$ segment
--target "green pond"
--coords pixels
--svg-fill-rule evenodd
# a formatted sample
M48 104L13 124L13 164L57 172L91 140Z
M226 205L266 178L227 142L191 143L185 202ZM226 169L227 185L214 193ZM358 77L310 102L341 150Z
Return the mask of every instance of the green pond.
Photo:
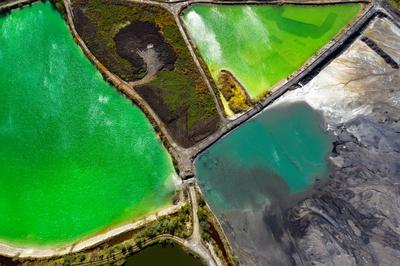
M139 109L102 79L99 73L74 42L66 24L59 13L48 3L38 3L13 12L9 15L0 17L0 206L0 238L2 242L25 246L38 245L63 245L126 221L135 219L170 204L175 188L172 176L174 171L171 159L146 117Z
M153 246L146 248L138 253L129 257L124 265L127 266L139 266L143 265L148 266L170 265L177 266L202 266L204 265L201 260L189 254L185 251L179 246L174 244L164 245L158 244Z
M280 105L267 109L255 118L247 122L220 140L199 156L195 161L196 175L200 186L211 206L217 214L226 213L246 209L257 210L274 201L282 201L290 196L303 191L312 185L315 179L326 177L328 168L327 158L331 149L331 138L324 128L324 121L322 116L305 103L301 102L288 105Z
M182 14L185 23L189 30L190 34L207 65L214 80L217 81L218 74L222 69L226 69L233 73L246 89L252 98L258 98L264 94L280 81L286 78L302 66L308 59L319 51L324 46L359 13L362 8L362 4L310 5L221 5L195 4L184 10Z

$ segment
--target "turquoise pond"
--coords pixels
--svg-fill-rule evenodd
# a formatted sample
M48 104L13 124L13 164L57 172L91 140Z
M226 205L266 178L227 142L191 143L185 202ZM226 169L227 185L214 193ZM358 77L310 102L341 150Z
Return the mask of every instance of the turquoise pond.
M197 177L201 188L208 202L217 214L244 209L258 209L275 200L281 200L297 193L305 190L311 186L316 178L323 178L327 176L328 165L327 160L331 147L331 138L324 128L324 121L322 115L303 102L286 105L279 105L268 109L253 119L247 122L212 146L198 157L195 163Z

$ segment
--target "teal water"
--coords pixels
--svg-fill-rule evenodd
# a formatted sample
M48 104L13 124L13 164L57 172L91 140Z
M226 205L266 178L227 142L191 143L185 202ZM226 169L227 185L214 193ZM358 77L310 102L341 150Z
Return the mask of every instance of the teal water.
M331 140L329 134L323 130L324 121L321 115L305 103L296 103L289 105L279 105L266 110L255 118L247 122L219 141L199 156L195 163L197 177L200 186L212 208L218 213L247 209L255 209L260 208L275 200L282 200L292 195L305 190L311 186L316 178L324 178L327 173L327 158L331 148Z
M175 173L169 156L145 115L139 109L107 83L74 42L65 22L57 11L48 3L38 3L13 12L9 15L0 17L0 210L0 240L8 243L27 246L63 245L124 222L137 219L170 203L175 189L171 177Z

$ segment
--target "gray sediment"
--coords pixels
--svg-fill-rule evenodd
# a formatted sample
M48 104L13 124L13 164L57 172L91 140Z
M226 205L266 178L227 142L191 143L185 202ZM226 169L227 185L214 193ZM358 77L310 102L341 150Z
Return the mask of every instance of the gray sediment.
M360 39L366 44L380 56L384 59L386 63L388 63L391 67L395 69L399 69L399 66L395 60L389 55L380 48L373 40L368 37L365 36Z
M286 209L275 207L260 210L257 215L227 217L227 219L240 224L248 235L243 240L237 235L232 238L233 245L242 249L236 249L243 265L285 265L289 264L306 265L396 265L400 257L400 206L398 202L400 170L400 71L391 67L385 60L362 41L363 37L373 38L379 47L387 47L387 39L392 38L400 43L400 30L386 18L377 18L371 22L371 26L340 56L303 88L290 92L279 100L281 102L305 100L312 102L316 108L322 110L327 120L329 130L335 136L334 145L331 155L332 166L329 176L329 182ZM393 60L400 60L400 51L391 51ZM264 242L258 241L261 237L264 231ZM272 239L274 244L266 241Z

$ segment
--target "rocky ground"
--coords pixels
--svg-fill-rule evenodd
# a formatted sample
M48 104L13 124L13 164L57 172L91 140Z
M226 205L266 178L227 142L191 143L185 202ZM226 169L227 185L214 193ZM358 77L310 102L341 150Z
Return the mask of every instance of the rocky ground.
M220 219L243 266L244 265L397 265L400 258L400 145L400 72L397 66L400 62L400 30L388 18L376 18L350 47L334 60L305 86L289 92L278 100L276 104L303 101L322 112L325 118L327 128L334 137L329 178L326 184L316 184L312 191L284 202L278 202L260 211L245 211Z
M314 104L309 102L324 113L330 129L337 136L331 158L334 165L331 174L332 181L326 187L287 211L285 219L287 229L293 239L293 243L300 260L305 264L344 265L397 265L400 258L400 201L398 196L400 191L400 73L397 65L400 61L400 30L387 19L377 19L350 48L323 71L313 82L297 93L299 98L314 95ZM378 47L374 47L365 42L365 37L373 41ZM327 99L318 102L318 97ZM331 94L324 94L329 89ZM305 92L308 88L312 88L309 92Z

